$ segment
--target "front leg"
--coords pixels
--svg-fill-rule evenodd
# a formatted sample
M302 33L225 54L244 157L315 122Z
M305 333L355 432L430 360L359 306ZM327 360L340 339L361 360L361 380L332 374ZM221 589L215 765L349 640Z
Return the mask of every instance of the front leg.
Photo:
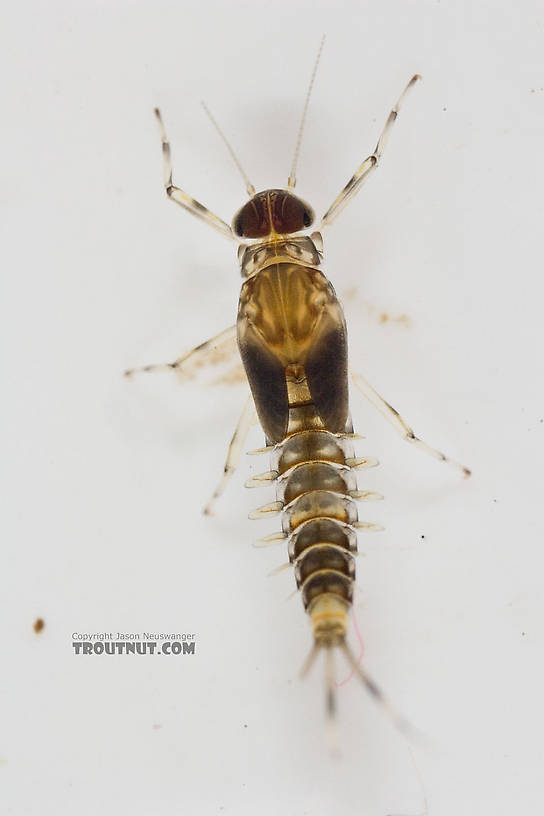
M406 95L416 82L422 78L417 74L412 77L390 113L376 145L374 152L367 157L353 175L324 215L321 222L321 228L330 225L351 199L355 195L372 172L378 165L384 151L388 137L396 119L402 103Z
M178 187L173 185L172 176L171 149L159 109L155 107L154 111L158 124L161 138L163 159L163 179L166 195L189 212L209 225L227 237L236 240L230 226L206 207Z

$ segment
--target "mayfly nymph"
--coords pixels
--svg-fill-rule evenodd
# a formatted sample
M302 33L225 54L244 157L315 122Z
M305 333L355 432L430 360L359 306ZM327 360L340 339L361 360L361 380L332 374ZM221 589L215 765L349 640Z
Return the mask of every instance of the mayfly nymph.
M243 280L236 324L172 363L127 371L180 370L236 337L251 395L231 441L223 477L211 501L221 494L238 461L256 410L267 444L261 451L270 453L270 470L247 481L253 487L268 482L275 483L276 500L251 513L253 519L280 513L282 530L261 540L261 544L284 540L300 595L311 622L314 644L305 665L306 671L321 650L327 655L327 707L330 714L334 708L334 677L332 661L334 649L339 649L372 695L387 708L399 725L403 724L347 646L346 637L355 579L357 530L382 530L379 524L359 520L357 502L383 498L376 491L358 489L355 472L378 464L376 459L356 456L353 449L354 433L349 410L347 333L343 309L330 282L322 271L323 249L321 230L328 227L377 166L404 96L421 77L414 75L390 113L375 149L362 163L315 227L315 215L309 204L295 194L296 167L307 107L319 59L318 54L307 94L287 188L256 191L212 116L208 113L244 177L249 197L230 225L172 183L170 147L160 113L155 110L162 138L165 192L171 199L238 244L238 259ZM468 476L470 471L420 440L400 416L360 375L353 375L356 385L409 442Z

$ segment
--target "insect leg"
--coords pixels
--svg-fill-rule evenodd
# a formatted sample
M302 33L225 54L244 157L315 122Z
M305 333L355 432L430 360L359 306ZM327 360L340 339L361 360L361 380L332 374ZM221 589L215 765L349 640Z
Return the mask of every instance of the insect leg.
M257 417L252 396L250 393L244 408L236 427L229 446L223 474L212 496L203 511L205 515L211 515L214 502L218 499L223 492L229 480L235 471L238 464L247 435Z
M407 441L411 443L416 447L434 458L444 462L461 472L466 479L471 475L471 471L467 468L424 442L416 436L411 428L394 408L380 396L365 378L361 375L357 373L351 372L353 382L363 395L369 400L392 425L399 434Z
M358 191L373 169L377 166L385 148L386 142L399 111L401 105L407 93L416 82L422 78L417 73L411 79L391 111L373 153L366 158L345 186L322 218L321 227L329 225Z
M231 326L221 332L217 335L200 344L171 363L148 365L132 369L128 369L123 373L127 377L131 377L134 373L139 373L161 371L176 371L179 373L186 373L191 366L195 369L200 366L211 360L215 354L221 354L220 349L230 341L234 341L236 334L236 326Z
M230 226L203 205L179 188L173 185L172 176L171 150L159 109L155 107L154 112L157 119L162 143L163 163L163 178L165 190L168 196L174 201L194 215L213 227L227 237L236 240L234 235Z

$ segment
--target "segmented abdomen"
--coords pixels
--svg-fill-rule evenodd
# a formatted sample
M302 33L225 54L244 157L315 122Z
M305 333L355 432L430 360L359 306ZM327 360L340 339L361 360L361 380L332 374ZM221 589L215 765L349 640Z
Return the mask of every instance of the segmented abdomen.
M339 440L327 431L303 431L288 438L279 448L277 469L279 474L276 484L278 500L284 502L282 517L283 530L289 537L289 558L295 565L295 576L306 610L316 597L324 592L333 592L349 604L352 599L352 584L355 574L355 565L353 554L358 548L353 526L358 518L356 505L349 492L356 489L355 473L345 464L345 455Z
M278 474L276 481L277 500L282 503L282 528L287 537L289 558L294 567L295 578L306 610L311 617L316 639L325 642L344 638L347 626L347 612L352 602L357 548L356 526L359 522L355 498L371 498L375 494L358 492L353 466L373 466L377 461L368 459L354 459L349 437L324 430L301 430L287 438L275 448L273 455L273 468Z

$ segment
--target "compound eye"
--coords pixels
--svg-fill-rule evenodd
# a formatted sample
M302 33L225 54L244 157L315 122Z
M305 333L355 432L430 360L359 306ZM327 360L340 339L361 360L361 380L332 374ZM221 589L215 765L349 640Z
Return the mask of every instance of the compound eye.
M272 201L272 211L273 223L275 231L280 234L292 234L309 227L313 223L314 217L313 212L309 206L299 198L288 192L278 191Z
M307 228L314 222L314 214L311 208L303 201L290 192L283 190L269 190L257 194L240 209L233 221L233 229L236 235L240 237L253 239L266 237L275 233L279 235L291 235Z
M253 238L259 238L264 237L270 234L271 230L268 207L265 199L256 197L245 204L238 213L234 219L233 228L236 235L240 237Z

